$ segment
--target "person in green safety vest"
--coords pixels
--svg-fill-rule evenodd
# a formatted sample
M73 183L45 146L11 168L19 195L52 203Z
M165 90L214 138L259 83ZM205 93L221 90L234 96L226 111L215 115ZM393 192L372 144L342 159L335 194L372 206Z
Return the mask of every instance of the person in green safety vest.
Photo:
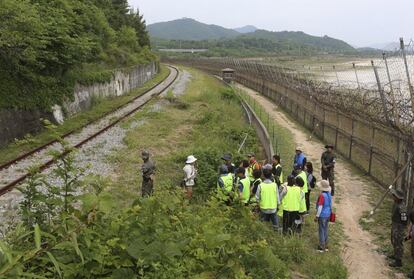
M295 175L296 173L296 178L298 177L302 178L304 184L302 188L301 186L303 192L305 196L305 201L306 209L303 213L304 215L308 215L310 202L309 201L309 195L307 195L308 191L307 173L302 169L302 166L296 164L294 167Z
M231 193L233 189L233 176L228 171L228 169L226 165L222 165L219 169L219 173L220 173L217 183L218 193L221 198L226 201L229 202L231 197Z
M281 164L281 160L279 155L274 155L272 159L272 172L276 182L279 188L280 188L283 183L284 183L283 178L283 173Z
M255 181L251 182L250 191L251 192L250 203L255 207L253 211L258 212L257 209L258 209L257 206L256 194L258 186L262 183L262 178L261 180L262 174L262 170L260 169L256 170L254 170L253 173L254 180Z
M274 229L278 229L278 218L276 213L278 205L280 202L279 197L279 193L278 188L276 183L272 181L272 167L269 163L263 167L262 171L264 177L264 181L258 186L256 194L256 199L259 204L261 215L261 220L265 222L271 221Z
M241 202L245 204L246 205L248 205L250 198L250 180L245 175L245 170L243 167L239 167L236 171L236 176L238 179L237 190L238 188L239 195Z
M287 181L287 187L282 190L281 197L283 209L283 234L291 234L296 232L297 225L295 222L300 219L299 211L301 210L301 206L302 192L300 186L301 184L303 187L303 181L301 178L295 179L294 175L289 175Z

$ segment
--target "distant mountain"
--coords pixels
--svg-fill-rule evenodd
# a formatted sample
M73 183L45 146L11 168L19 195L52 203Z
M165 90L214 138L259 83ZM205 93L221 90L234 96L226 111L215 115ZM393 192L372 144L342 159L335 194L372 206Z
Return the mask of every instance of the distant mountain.
M400 44L397 42L386 42L388 43L383 43L375 44L368 46L371 48L373 48L385 51L393 51L400 48Z
M253 33L249 33L242 36L245 38L249 38L258 39L269 40L277 44L283 45L287 47L291 46L294 47L301 47L310 49L314 48L316 50L331 52L352 52L357 51L352 46L345 42L341 40L336 39L326 36L321 37L315 36L310 35L300 31L297 32L291 31L274 32L263 30L258 30Z
M209 49L204 55L209 56L258 56L266 54L272 55L276 54L283 55L309 55L330 53L335 54L339 53L344 54L355 54L358 52L355 48L343 41L326 36L320 37L307 34L303 32L293 32L289 31L275 32L263 30L258 30L253 26L246 26L237 29L238 31L225 28L215 25L208 25L192 19L185 18L177 20L149 25L148 29L153 47L157 49Z
M255 32L255 31L259 29L258 28L252 25L246 25L246 26L233 29L236 31L243 34Z
M151 37L155 38L171 40L192 40L197 41L206 40L210 40L226 38L232 38L236 37L241 34L234 30L225 28L217 25L210 25L199 22L193 19L187 18L180 19L171 21L152 24L147 26L147 29Z

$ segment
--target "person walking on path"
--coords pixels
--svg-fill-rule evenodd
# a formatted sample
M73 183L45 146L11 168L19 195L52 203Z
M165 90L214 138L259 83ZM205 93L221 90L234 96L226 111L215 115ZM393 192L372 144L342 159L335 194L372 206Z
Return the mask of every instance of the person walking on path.
M287 179L287 183L286 187L283 187L281 195L281 202L283 210L283 234L291 234L296 232L295 221L301 219L299 214L301 199L301 191L300 187L296 185L295 177L293 175L289 175Z
M332 203L331 188L327 180L322 180L318 185L321 192L317 200L316 207L316 215L314 221L318 223L319 238L319 242L318 251L321 252L328 252L328 230L330 218L332 210Z
M313 174L313 165L311 162L307 162L306 165L305 170L307 177L308 191L309 192L305 193L306 207L308 211L310 208L310 195L313 188L314 190L316 183L316 179Z
M143 150L141 154L141 157L144 163L143 163L141 167L142 177L142 186L141 193L142 197L147 197L153 194L154 180L155 173L156 169L155 165L150 159L150 154L147 150Z
M233 189L233 185L234 181L233 176L232 174L228 173L228 169L226 165L222 165L219 170L219 177L217 181L217 188L218 194L222 200L226 201L229 204L231 200L231 193Z
M325 146L326 150L322 155L321 158L321 163L322 167L321 174L323 180L328 180L331 188L332 189L331 194L333 197L335 193L334 176L334 169L336 161L336 156L334 152L334 146L331 144L329 144Z
M195 180L197 176L196 161L198 160L192 155L191 155L187 157L186 163L183 169L184 173L184 182L186 190L187 196L188 198L192 198L193 192L193 188L195 185Z
M295 165L294 168L296 178L301 178L303 182L303 184L304 185L300 186L304 195L304 203L305 207L301 213L303 212L304 215L307 215L310 208L310 200L309 202L310 197L308 194L309 190L308 189L308 184L307 175L305 171L303 170L302 169L300 165Z
M258 187L256 194L256 199L259 204L260 209L261 213L261 220L265 222L271 221L274 229L276 230L278 227L278 218L276 213L279 202L280 204L278 188L275 182L272 181L272 167L269 163L263 167L262 171L264 176L264 180Z
M245 176L245 169L241 167L239 167L236 171L236 175L238 179L237 189L238 189L240 199L243 204L248 205L250 198L250 179Z
M304 170L306 163L307 160L302 150L302 147L297 146L295 150L296 154L295 154L293 162L293 166L297 166L296 165L300 166L301 169Z
M247 170L248 176L248 177L252 183L253 179L254 181L253 172L256 169L260 169L260 165L256 160L255 154L254 153L250 153L249 155L248 153L249 165L249 166Z
M280 157L279 155L274 155L272 159L272 172L276 182L279 188L280 188L283 183L284 183L283 178L283 174Z
M404 194L402 191L393 189L391 192L394 198L394 202L392 210L392 220L391 241L394 251L394 255L390 257L395 261L389 265L392 267L402 267L402 259L404 251L403 241L406 235L408 218L407 213L408 215L406 206L404 202Z

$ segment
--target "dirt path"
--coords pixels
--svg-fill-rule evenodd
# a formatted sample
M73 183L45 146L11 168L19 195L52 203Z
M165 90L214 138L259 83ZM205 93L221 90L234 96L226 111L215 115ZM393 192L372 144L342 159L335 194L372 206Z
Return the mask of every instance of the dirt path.
M348 270L349 278L355 279L382 278L389 278L389 270L384 256L376 252L377 246L373 244L373 238L369 233L363 230L359 224L362 212L370 210L370 206L365 195L367 185L360 180L358 176L352 173L349 163L339 160L336 165L335 170L335 179L338 191L337 203L335 205L338 218L343 223L344 232L347 239L343 241L342 258ZM313 162L317 174L321 167L320 162L321 153L325 150L321 142L314 140L309 140L308 136L281 112L278 110L276 105L254 91L240 85L236 85L245 91L259 103L280 125L290 130L294 136L295 143L303 147L304 152L309 160ZM346 191L342 188L341 185L346 185ZM320 181L320 176L317 181Z

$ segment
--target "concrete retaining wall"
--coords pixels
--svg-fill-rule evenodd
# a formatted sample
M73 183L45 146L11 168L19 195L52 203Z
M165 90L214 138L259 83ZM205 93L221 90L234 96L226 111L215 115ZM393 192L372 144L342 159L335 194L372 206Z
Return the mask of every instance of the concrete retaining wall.
M41 118L45 118L57 123L63 123L65 117L71 116L91 108L94 99L103 98L110 98L120 96L131 90L141 86L146 82L154 77L158 70L157 62L146 65L140 65L130 70L126 71L120 70L115 72L110 82L104 83L99 83L88 86L79 85L75 85L74 96L72 100L65 103L63 108L57 105L53 106L51 113L33 110L29 111L23 110L0 110L0 146L4 146L15 139L20 139L29 134L33 134L39 132L42 128Z

